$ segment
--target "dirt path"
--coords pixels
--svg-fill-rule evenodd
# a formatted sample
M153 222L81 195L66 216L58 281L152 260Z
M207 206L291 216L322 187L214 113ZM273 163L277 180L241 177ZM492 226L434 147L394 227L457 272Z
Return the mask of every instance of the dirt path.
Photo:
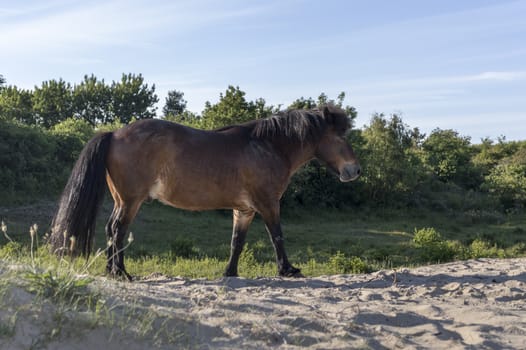
M252 280L240 278L232 278L210 281L155 276L131 283L117 282L101 278L92 283L112 303L114 312L124 315L131 305L145 320L136 323L132 312L129 316L130 328L118 333L97 326L71 336L64 335L45 344L50 349L88 349L92 348L139 349L147 348L234 349L264 349L269 348L292 349L340 349L361 348L384 349L466 349L522 349L526 348L526 259L482 259L394 271L384 271L363 275L343 275L304 279L261 278ZM24 342L16 339L29 335L19 326L8 348L19 349ZM148 329L141 338L141 325Z

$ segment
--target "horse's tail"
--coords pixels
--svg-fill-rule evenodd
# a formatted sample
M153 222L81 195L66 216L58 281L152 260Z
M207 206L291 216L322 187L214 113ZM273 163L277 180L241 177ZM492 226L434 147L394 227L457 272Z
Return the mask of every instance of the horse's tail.
M52 221L50 241L53 251L60 255L67 253L73 255L81 255L89 256L93 242L96 219L98 212L103 200L106 186L105 182L106 170L106 160L112 137L112 132L97 134L88 142L83 149L74 167L61 197L57 211Z

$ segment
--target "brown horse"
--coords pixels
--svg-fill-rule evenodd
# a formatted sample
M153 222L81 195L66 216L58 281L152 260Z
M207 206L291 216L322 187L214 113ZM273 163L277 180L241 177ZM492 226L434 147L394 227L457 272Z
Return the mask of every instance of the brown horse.
M114 132L102 133L90 140L81 152L66 186L52 224L51 243L55 252L88 255L92 247L96 216L104 195L106 181L114 201L114 207L106 227L106 235L111 244L107 250L107 272L113 275L123 275L131 279L124 267L123 241L128 228L143 202L149 199L155 199L175 207L191 210L233 209L233 230L230 258L225 272L225 276L237 276L238 260L244 244L248 228L256 212L261 215L274 246L279 274L283 276L299 275L300 271L289 263L284 248L280 219L280 200L293 174L310 159L318 158L338 174L341 182L354 181L360 174L360 165L344 136L351 126L348 117L340 108L326 106L320 109L306 110L289 110L270 117L212 131L199 130L165 121L152 119L138 121Z

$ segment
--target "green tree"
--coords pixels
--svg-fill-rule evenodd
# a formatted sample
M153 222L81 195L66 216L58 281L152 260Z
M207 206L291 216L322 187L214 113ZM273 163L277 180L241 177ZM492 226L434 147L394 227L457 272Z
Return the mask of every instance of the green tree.
M28 90L19 89L15 86L9 86L0 90L0 118L7 120L13 120L31 125L36 123L33 110L32 99L32 91Z
M245 93L238 87L229 86L225 93L220 94L219 102L213 105L207 101L202 116L202 126L207 129L214 129L233 124L237 124L256 119L270 116L274 110L272 106L266 106L264 99L258 99L254 102L245 100Z
M480 144L472 145L472 149L474 153L471 160L483 176L488 176L492 169L498 165L501 160L513 156L517 152L520 147L521 143L515 141L507 142L504 137L500 137L496 142L488 138L482 139Z
M165 101L165 105L163 108L163 118L167 120L198 128L201 126L201 122L200 117L196 114L186 109L187 102L184 98L184 93L180 91L174 90L173 91L169 91Z
M164 116L163 119L169 121L185 125L196 128L202 128L201 117L195 113L192 112L187 110L182 113L174 116L174 115L169 114Z
M323 92L318 96L317 103L316 102L317 107L324 106L322 105L330 104L334 105L343 109L347 108L351 108L354 112L355 111L354 107L352 107L348 106L344 107L344 103L346 95L343 91L338 95L336 100L331 99ZM309 100L312 101L311 97ZM349 115L352 113L348 113Z
M173 91L168 91L168 94L165 100L165 104L163 108L163 116L171 116L175 117L182 114L186 111L187 102L184 98L184 93L176 90L171 90Z
M113 117L118 119L123 123L128 124L133 118L138 119L154 118L156 109L155 105L158 101L158 97L155 93L155 85L149 86L144 83L144 79L141 74L137 75L131 73L122 75L121 81L112 83L111 88L111 94L112 98L111 105L111 112Z
M266 100L262 98L258 98L254 101L249 102L250 110L253 116L253 119L257 119L266 118L278 112L280 110L271 105L270 106L266 105Z
M73 91L73 115L77 118L85 120L92 126L103 123L113 122L114 118L110 110L110 107L112 99L112 93L110 87L105 84L104 80L99 80L92 74L91 76L85 75L83 81L79 84L74 86Z
M91 124L87 121L83 119L73 118L69 118L51 127L49 133L57 147L54 155L55 157L54 162L61 164L73 164L79 156L81 150L86 143L94 134L94 130Z
M470 143L470 137L464 136L460 136L455 130L449 130L435 129L423 143L423 157L426 164L434 175L442 182L446 182L451 181L464 188L473 189L479 186L482 180L480 174L474 166L471 160L473 153Z
M0 74L0 91L3 87L4 89L4 87L6 83L6 79L3 77L4 76Z
M382 114L375 113L372 118L369 126L364 128L362 134L365 141L362 151L362 158L363 176L362 180L365 184L368 197L377 202L386 203L394 197L411 193L424 176L424 172L418 157L418 147L423 137L417 128L411 129L402 120L400 116L394 114L388 119Z
M354 125L354 122L357 116L357 112L354 106L346 105L344 107L344 101L346 96L345 92L341 92L337 97L336 101L329 98L323 91L318 97L316 101L311 97L307 99L302 97L293 101L288 107L290 109L312 109L317 107L321 107L327 104L331 104L343 109L349 117L351 121L352 125Z
M346 96L345 92L342 91L337 97L336 101L330 99L328 103L333 104L345 110L345 111L351 120L354 126L354 122L358 114L354 106L346 105L344 107L344 103Z
M18 193L22 193L31 194L34 199L35 194L57 189L56 184L58 177L59 179L57 168L60 168L53 159L55 148L55 144L42 129L4 121L0 120L0 189L0 200L8 198ZM59 165L65 168L64 164Z
M526 165L522 164L502 164L495 167L485 179L483 186L487 190L498 197L505 208L518 207L522 207L526 206Z
M485 176L484 182L482 188L497 196L505 208L519 207L522 208L526 206L526 141L518 142L511 143L518 148L516 152L509 156L501 159L497 165L490 170L489 174Z
M71 85L60 79L58 81L54 80L44 81L40 87L35 87L32 98L33 108L36 123L45 127L48 128L72 116L73 116L72 91Z
M84 144L92 138L94 134L94 130L90 123L83 119L69 118L53 126L51 130L51 134L56 135L66 135L78 138L81 143Z
M290 109L312 109L318 106L317 105L316 101L310 97L306 100L303 96L293 101L288 107Z

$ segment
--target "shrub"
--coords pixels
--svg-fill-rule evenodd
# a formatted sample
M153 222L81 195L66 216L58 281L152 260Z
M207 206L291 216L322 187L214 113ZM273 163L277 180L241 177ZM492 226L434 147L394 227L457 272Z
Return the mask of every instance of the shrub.
M420 260L427 262L443 262L452 260L455 256L458 248L450 242L443 240L440 233L433 228L423 228L418 230L415 229L413 240L413 245L418 251Z
M472 258L495 257L504 257L505 255L504 251L498 248L496 244L493 244L488 241L478 238L473 241L469 247L470 257Z
M415 229L413 240L414 245L418 247L423 247L442 242L442 238L440 233L433 228L423 228L419 230Z
M365 262L359 257L354 256L346 257L344 253L338 251L330 257L328 262L331 272L338 274L355 273L365 273L369 271L369 268L366 262Z
M518 163L511 163L509 164L503 164L493 168L488 176L486 176L485 182L482 187L496 196L506 208L518 207L523 208L526 204L526 165Z
M117 120L103 124L97 126L96 131L99 132L112 132L117 130L125 126L127 124L122 123L121 121L117 119ZM133 117L130 122L131 123L135 122L137 120Z
M243 268L249 271L257 268L258 264L258 263L255 257L254 252L252 248L251 249L247 243L240 255L239 260L239 265Z
M518 242L508 249L511 256L518 256L526 254L526 243L522 242Z
M463 244L457 240L453 241L448 240L445 242L448 247L448 248L452 255L451 259L455 258L456 259L465 260L470 258L470 254L469 247L467 247Z
M15 259L21 255L23 251L23 248L21 244L17 242L13 241L9 241L4 245L0 247L0 259Z
M370 270L369 269L368 265L359 257L354 256L350 258L349 258L348 262L349 272L354 273L366 273Z
M50 132L55 135L66 135L78 138L82 143L86 143L94 134L93 127L86 121L82 119L69 118L53 126Z
M0 189L0 200L6 202L24 195L33 198L40 195L48 196L59 192L63 187L69 174L69 170L76 159L83 145L82 141L78 136L67 133L63 130L50 132L37 127L31 127L9 122L0 121Z

